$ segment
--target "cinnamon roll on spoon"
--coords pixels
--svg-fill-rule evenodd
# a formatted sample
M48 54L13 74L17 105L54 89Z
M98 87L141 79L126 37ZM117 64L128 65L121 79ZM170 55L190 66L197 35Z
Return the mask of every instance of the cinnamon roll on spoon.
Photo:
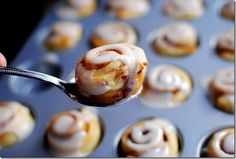
M91 102L94 102L95 104L104 105L104 106L114 104L120 101L137 95L141 90L148 62L142 49L136 46L130 44L126 44L114 44L98 47L89 51L78 61L75 74L77 87L77 91L84 97Z

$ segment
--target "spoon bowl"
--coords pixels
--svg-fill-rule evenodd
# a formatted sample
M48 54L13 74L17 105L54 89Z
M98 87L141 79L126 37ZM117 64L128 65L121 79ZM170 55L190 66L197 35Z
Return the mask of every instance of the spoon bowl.
M23 70L18 68L6 67L0 67L0 73L3 74L18 76L35 79L44 82L51 84L57 87L61 90L68 96L75 101L84 105L96 107L105 107L114 105L118 105L123 104L135 98L141 93L142 89L142 86L137 93L128 97L124 98L121 100L115 103L111 104L101 104L94 102L93 102L86 97L80 94L77 90L76 84L74 78L68 82L60 79L56 77L42 73L34 71L27 70Z

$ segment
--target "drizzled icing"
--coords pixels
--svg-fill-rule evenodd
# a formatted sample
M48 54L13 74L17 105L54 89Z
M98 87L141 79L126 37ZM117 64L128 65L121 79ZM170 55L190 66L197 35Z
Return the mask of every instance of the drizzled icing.
M67 37L73 39L71 40L76 40L81 33L82 31L82 26L79 24L71 22L58 22L54 24L51 30L51 35L50 33L48 38L51 40L57 40L63 37Z
M137 40L137 37L135 32L133 28L133 27L126 23L111 22L105 23L98 26L93 34L101 38L107 42L111 44L114 43L126 43L135 44Z
M174 17L179 18L181 18L189 15L193 15L197 17L201 16L204 12L203 1L201 0L187 0L183 2L183 0L166 0L166 2L164 6L164 9L166 13L167 14Z
M14 135L16 135L19 141L23 140L25 138L30 134L33 129L34 125L34 122L32 118L28 109L24 106L17 102L6 102L0 104L0 136L1 134L10 133L14 133Z
M87 135L86 125L93 120L97 120L97 117L91 112L87 109L82 109L80 112L76 110L72 110L65 112L62 113L53 117L49 124L47 135L47 139L49 143L49 145L55 148L56 146L55 154L60 154L58 155L63 156L60 152L62 150L68 150L67 155L72 156L82 156L87 155L80 151L80 148L88 134Z
M145 123L140 124L138 123L131 128L129 137L128 137L127 141L125 141L126 146L133 151L137 152L138 154L139 155L135 157L164 157L173 156L178 155L170 153L176 150L169 150L172 148L177 146L179 145L170 145L169 141L165 141L164 138L164 134L165 136L167 135L167 140L172 140L172 139L177 141L177 137L176 135L174 139L169 137L168 135L169 133L176 134L176 130L174 126L169 122L163 119L155 119L151 120L144 121ZM126 154L129 155L133 155L131 154Z
M234 50L234 28L232 28L222 33L219 37L217 43L217 47L222 47L220 48Z
M219 70L212 78L210 82L209 86L212 92L211 92L215 100L222 99L223 99L229 102L230 103L229 108L230 106L230 111L233 111L234 109L234 69L232 68L227 68L225 69Z
M143 99L148 102L148 106L150 104L154 106L159 105L166 105L170 106L175 105L172 100L174 93L179 92L186 93L187 96L190 93L191 89L191 84L190 80L185 77L182 72L184 72L183 71L176 67L171 65L161 65L154 67L148 74L146 82L146 86L144 94Z
M147 0L109 0L108 3L108 5L112 8L116 9L123 8L129 10L127 11L136 12L142 14L144 14L148 12L150 8L149 3L149 1Z
M142 49L132 45L128 44L110 44L112 45L107 45L103 46L93 49L86 53L82 60L82 64L81 61L77 64L76 71L76 80L78 84L79 89L78 91L83 95L87 97L88 97L92 95L101 95L107 92L111 89L109 85L104 81L100 81L98 82L93 79L94 72L98 69L100 65L105 65L106 68L106 64L112 62L117 61L121 61L126 65L129 67L129 75L128 84L123 86L131 89L131 91L133 90L137 83L135 76L137 75L138 71L140 71L140 64L147 64L147 61L143 50ZM141 70L145 72L146 69Z
M176 22L178 23L173 23L162 27L157 31L155 39L155 43L157 43L162 46L169 45L174 44L172 45L177 45L196 44L197 40L197 34L194 28L190 25L184 22Z
M232 128L226 128L228 129L224 129L214 134L209 143L208 147L210 152L208 153L213 157L233 157L234 155L234 129Z
M220 89L225 91L225 93L230 93L230 94L232 93L233 95L234 91L234 69L232 68L227 68L225 69L220 70L213 76L212 80L212 84Z

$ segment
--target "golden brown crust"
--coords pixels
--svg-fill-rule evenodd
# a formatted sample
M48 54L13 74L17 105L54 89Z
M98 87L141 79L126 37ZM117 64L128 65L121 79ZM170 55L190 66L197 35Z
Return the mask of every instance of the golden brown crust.
M235 51L230 49L225 48L218 45L216 47L216 51L220 57L226 60L233 61L234 61L235 55Z
M57 156L78 157L82 157L86 156L94 150L97 146L100 141L101 135L101 128L99 120L89 109L85 108L78 112L76 111L78 110L72 110L65 112L60 113L54 116L49 123L49 125L46 132L46 137L47 145L50 151L54 153ZM64 116L69 116L73 119L73 123L66 132L55 132L57 131L53 129L57 121ZM80 144L73 145L74 141L73 142L69 147L61 146L64 142L68 144L67 142L71 141L72 138L78 142L82 143ZM74 137L83 131L86 133L84 137L80 140L79 141L77 137L74 139ZM83 129L79 130L78 126L80 122L83 122ZM58 138L58 142L60 142L59 146L53 142ZM54 140L49 136L53 136Z
M121 139L121 147L124 154L130 157L141 157L139 156L146 157L171 157L178 156L179 150L178 138L174 127L168 121L161 119L156 118L158 119L146 120L145 120L138 122L126 129ZM132 138L132 134L138 129L142 127L145 127L145 125L153 122L153 126L154 128L156 123L156 126L161 128L163 132L163 135L161 141L153 145L147 145L149 144L155 140L157 140L156 138L151 140L151 137L148 143L135 143L134 139ZM147 155L146 151L151 151L155 149L157 147L158 147L160 152L161 150L163 154L151 154ZM144 128L142 133L151 133L149 132L154 130L149 130L148 128ZM145 148L141 148L141 150L137 150L140 149L137 147L142 146L143 146L146 144L146 150ZM134 144L140 145L136 147L130 146ZM133 144L128 144L128 141L133 142ZM162 149L166 149L166 151L164 150ZM159 155L161 156L156 156Z
M163 55L170 56L184 56L192 54L196 51L198 47L196 43L195 44L187 45L174 45L170 43L170 46L162 46L158 43L156 43L154 42L153 44L156 51L157 52Z
M224 111L229 113L233 113L234 111L233 107L234 107L230 101L225 98L225 95L227 95L227 92L224 92L226 91L219 88L215 85L212 83L210 83L209 88L211 96L215 105L220 109Z
M234 154L229 154L223 150L222 145L224 141L223 141L227 135L232 134L230 133L234 134L234 129L232 128L227 128L222 130L221 130L215 133L210 140L207 147L208 149L208 156L211 157L233 157Z

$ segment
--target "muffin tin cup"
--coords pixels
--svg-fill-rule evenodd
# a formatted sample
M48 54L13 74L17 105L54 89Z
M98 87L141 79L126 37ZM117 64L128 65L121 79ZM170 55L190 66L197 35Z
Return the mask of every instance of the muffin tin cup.
M124 127L136 121L147 118L154 117L164 118L171 121L177 127L181 134L183 139L183 143L182 152L180 157L193 157L198 156L198 147L199 143L209 131L219 127L224 127L228 125L234 125L234 115L225 113L215 108L212 103L206 96L200 85L201 80L206 76L213 73L222 68L229 67L233 67L232 63L221 59L212 50L212 46L209 45L209 41L219 33L233 26L233 22L225 20L220 16L217 7L220 0L205 0L206 6L204 15L197 19L187 21L197 30L200 38L200 44L197 51L193 55L178 58L164 57L155 52L148 37L153 30L171 22L178 21L174 19L166 16L162 13L162 6L165 1L159 0L153 0L150 12L145 16L125 21L135 27L139 35L139 40L137 45L144 49L149 63L149 68L162 64L170 64L178 66L189 72L193 80L194 88L189 98L178 106L170 109L152 109L147 107L138 99L119 105L113 107L99 108L99 115L104 123L105 127L105 132L102 140L98 147L87 157L118 157L117 150L117 139ZM13 100L22 101L30 104L37 112L37 123L32 134L24 141L12 147L0 150L0 157L53 157L44 146L44 136L46 129L46 125L53 115L71 109L78 109L84 106L73 101L62 92L55 87L51 87L46 90L32 94L22 95L12 90L14 86L15 82L9 84L10 77L4 75L0 77L0 89L5 91L0 95L0 101ZM99 0L96 12L91 16L83 18L74 19L72 20L81 23L84 29L81 41L71 50L53 54L57 57L62 72L59 77L66 80L71 74L75 68L77 60L91 48L90 42L93 31L96 26L104 22L117 20L106 12L106 0ZM55 22L61 20L70 20L58 16L54 5L47 13L30 37L11 65L16 67L28 61L40 62L43 57L48 53L39 41L41 39L40 34L45 31L44 28L49 28Z

